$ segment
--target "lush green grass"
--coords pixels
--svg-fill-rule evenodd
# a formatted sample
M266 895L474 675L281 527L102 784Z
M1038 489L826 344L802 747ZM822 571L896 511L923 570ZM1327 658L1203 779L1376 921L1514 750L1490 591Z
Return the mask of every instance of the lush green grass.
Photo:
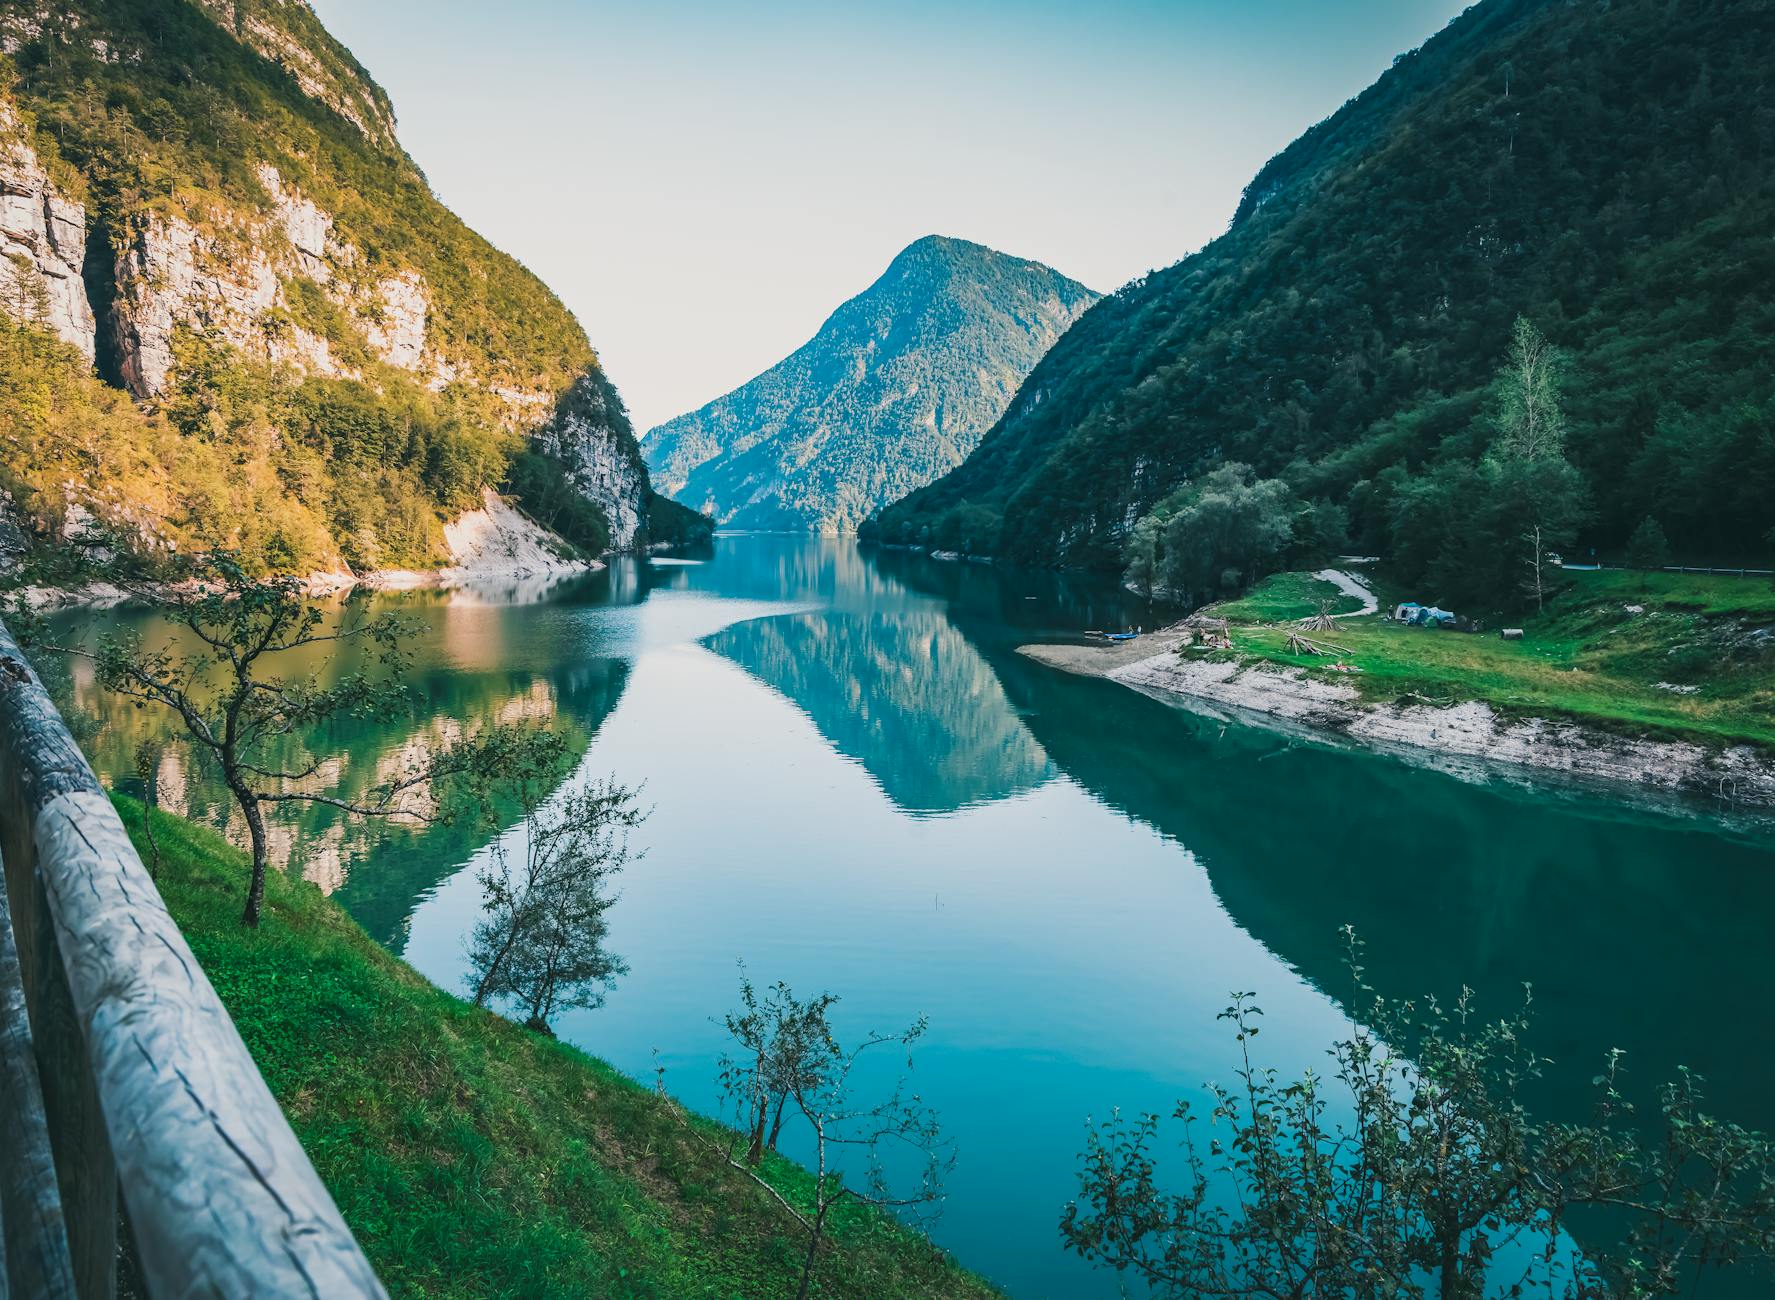
M247 932L238 923L246 867L242 855L203 827L158 814L154 822L164 857L159 887L313 1160L391 1293L401 1295L752 1300L793 1296L805 1237L767 1193L725 1166L704 1142L722 1131L683 1112L596 1059L523 1030L435 988L380 947L312 886L273 875L262 927ZM837 1249L823 1257L815 1293L823 1297L987 1297L998 1294L880 1214L852 1208L836 1222ZM766 1173L792 1201L807 1202L810 1179L798 1166L772 1159ZM145 851L140 806L118 800L126 823Z
M1239 599L1215 606L1212 613L1240 623L1264 623L1303 619L1317 614L1323 601L1331 601L1330 613L1337 614L1349 612L1362 608L1359 600L1342 592L1336 585L1307 573L1291 572L1270 575Z
M1567 571L1566 576L1572 583L1572 594L1579 599L1596 602L1611 601L1714 615L1737 615L1749 618L1775 619L1775 580L1754 577L1617 570L1591 571Z
M1412 695L1437 701L1479 699L1512 714L1571 717L1618 731L1679 736L1710 742L1747 742L1775 749L1775 585L1763 578L1611 572L1564 574L1565 586L1542 615L1524 619L1525 640L1507 643L1492 633L1473 635L1393 625L1378 616L1341 620L1334 632L1314 636L1351 650L1341 661L1363 669L1360 675L1331 674L1326 659L1292 654L1286 650L1287 628L1252 627L1235 635L1235 644L1247 655L1318 670L1355 684L1365 697L1379 702Z

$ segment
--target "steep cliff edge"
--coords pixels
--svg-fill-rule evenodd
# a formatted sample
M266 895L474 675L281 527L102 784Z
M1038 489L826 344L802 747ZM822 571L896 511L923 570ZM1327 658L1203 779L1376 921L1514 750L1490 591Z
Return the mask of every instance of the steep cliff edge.
M540 427L536 440L537 451L560 462L570 483L588 500L600 502L604 510L613 548L630 549L646 525L648 505L652 493L647 472L626 411L613 386L601 372L591 371L581 377L561 398L550 420Z
M612 545L634 545L652 493L619 402L578 322L537 278L470 230L438 201L397 141L388 97L300 0L149 0L129 5L82 0L0 6L0 306L19 329L0 341L0 367L55 398L58 420L28 428L0 414L9 453L0 481L40 537L64 540L69 510L91 514L112 537L140 550L226 545L264 568L427 566L447 561L442 525L504 482L514 457L533 446L575 467L574 488L609 519ZM127 406L107 399L83 369L142 402L139 431L126 438ZM103 447L105 460L70 476L80 440ZM19 335L52 334L75 351L59 354ZM609 395L600 409L569 399L582 388Z

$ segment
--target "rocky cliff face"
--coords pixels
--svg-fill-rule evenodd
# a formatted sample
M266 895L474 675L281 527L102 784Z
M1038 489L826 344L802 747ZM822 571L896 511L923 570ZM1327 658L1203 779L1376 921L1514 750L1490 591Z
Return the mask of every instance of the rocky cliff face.
M958 465L1002 412L1031 367L1097 296L1050 268L960 240L932 236L905 248L877 282L834 312L811 341L763 375L701 409L650 431L643 445L651 468L665 490L687 505L736 526L849 532L879 507Z
M631 548L644 523L651 490L647 472L619 397L601 371L592 370L577 381L560 402L552 419L542 426L534 439L539 451L560 461L580 494L602 506L610 526L612 547L619 550Z
M28 140L16 107L0 98L0 254L8 265L0 265L0 289L8 314L41 324L78 348L90 360L94 354L95 321L81 278L86 242L86 214L83 206L59 193Z
M377 277L366 272L367 259L355 245L336 236L334 217L284 181L277 168L262 162L255 171L271 203L264 216L213 208L205 224L160 214L147 220L117 259L115 325L124 381L138 397L158 394L172 364L172 338L180 326L212 331L239 350L305 373L360 378L364 367L353 362L356 352L421 377L434 389L467 375L428 343L426 326L432 299L423 274L410 270ZM333 334L323 334L312 323L315 293L337 311L325 315ZM514 394L513 407L524 405L525 394Z

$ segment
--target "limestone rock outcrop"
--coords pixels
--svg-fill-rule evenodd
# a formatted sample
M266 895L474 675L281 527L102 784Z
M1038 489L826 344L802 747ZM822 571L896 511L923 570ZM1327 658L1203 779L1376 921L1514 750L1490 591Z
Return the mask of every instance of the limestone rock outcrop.
M648 474L619 398L604 373L594 368L575 382L558 404L553 418L539 429L535 439L538 450L561 461L577 491L603 508L610 527L612 549L624 550L633 546L643 523L651 491Z
M172 364L172 338L180 325L210 331L243 352L311 374L356 376L358 371L332 341L292 318L293 282L309 281L337 308L372 356L400 369L440 376L452 373L441 357L427 355L427 323L431 298L423 276L411 269L366 282L361 270L365 259L355 246L336 237L333 217L285 181L274 166L260 163L256 173L271 202L269 215L261 218L217 209L203 226L180 217L158 215L148 220L116 262L116 327L124 381L138 397L158 394Z
M0 99L0 258L0 296L8 313L48 327L91 359L94 354L95 321L82 278L86 241L86 214L82 205L60 194L28 141L15 107Z
M27 467L28 452L1 465L0 490L12 490L17 509L0 510L0 564L15 560L19 536L92 554L112 538L139 538L144 548L191 544L240 531L268 562L338 567L442 559L436 531L465 489L496 489L510 468L504 451L522 438L560 457L547 482L558 489L563 474L606 515L615 547L635 546L658 507L621 403L572 312L530 272L465 226L438 198L398 141L389 97L303 0L20 0L0 6L0 52L21 74L0 81L0 310L64 337L87 362L49 348L29 359L73 385L98 414L104 446L89 474L63 474L58 459ZM319 466L305 438L272 437L248 474L202 437L195 470L155 418L191 332L214 341L219 365L272 365L287 377L356 380L355 386L308 384L293 406L266 405L280 436L312 414L303 436L327 424ZM437 425L401 445L364 429L361 411L396 412L409 403ZM336 490L361 469L353 455L365 435L383 478L368 501ZM179 477L239 493L187 511ZM69 531L88 519L103 537ZM440 492L439 474L465 479ZM265 528L236 525L247 511Z

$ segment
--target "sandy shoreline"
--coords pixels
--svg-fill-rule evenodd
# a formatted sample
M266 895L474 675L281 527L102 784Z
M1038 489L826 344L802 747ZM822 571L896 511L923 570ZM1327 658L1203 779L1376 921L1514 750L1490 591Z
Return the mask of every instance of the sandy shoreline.
M1713 749L1684 741L1624 737L1564 720L1503 718L1483 702L1471 701L1451 706L1364 703L1349 683L1318 680L1293 667L1182 659L1175 653L1176 635L1159 632L1119 644L1026 645L1018 653L1063 671L1105 678L1183 706L1329 739L1345 739L1461 775L1522 777L1531 771L1585 783L1632 786L1659 795L1705 799L1725 809L1775 810L1775 763L1748 746Z

